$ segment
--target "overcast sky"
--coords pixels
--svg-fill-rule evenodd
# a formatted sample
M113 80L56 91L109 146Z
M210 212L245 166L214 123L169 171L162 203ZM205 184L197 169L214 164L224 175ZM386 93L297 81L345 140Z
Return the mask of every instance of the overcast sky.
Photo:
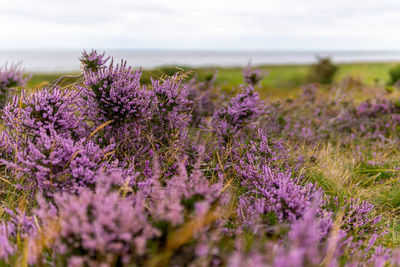
M93 1L77 0L0 0L0 49L76 49L89 48L112 49L173 49L274 50L398 50L400 46L400 0L224 0L125 0L97 0Z

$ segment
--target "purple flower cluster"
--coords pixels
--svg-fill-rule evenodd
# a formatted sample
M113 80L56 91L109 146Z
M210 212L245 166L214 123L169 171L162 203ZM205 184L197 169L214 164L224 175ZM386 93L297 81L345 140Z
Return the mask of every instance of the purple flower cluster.
M81 91L81 105L83 115L94 122L97 126L108 121L112 121L115 126L118 126L134 122L141 123L149 114L150 96L147 90L141 88L140 81L141 71L136 71L132 72L131 68L126 66L126 62L122 62L114 66L113 62L108 68L100 69L96 72L88 71L84 71L84 86L79 88Z
M104 164L103 161L104 154L110 151L110 148L106 149L102 149L91 141L75 141L69 137L64 137L54 133L48 136L44 129L34 142L28 141L26 149L16 151L16 162L8 162L7 165L17 170L17 176L22 176L33 182L34 187L43 192L69 191L68 192L79 190L77 188L89 186L95 183L95 176L102 168Z
M141 71L133 71L129 66L128 68L125 61L120 64L114 65L112 62L109 67L100 69L96 72L89 71L84 71L84 78L83 85L78 88L81 91L79 103L81 115L92 124L91 132L96 132L99 127L106 126L93 138L101 145L108 145L114 143L119 146L117 154L119 158L132 155L135 150L136 154L134 156L139 158L142 151L147 151L149 145L145 143L148 139L146 133L143 132L148 121L151 117L152 110L151 105L151 93L146 88L141 86L140 81Z
M4 107L9 97L10 90L15 87L21 86L25 85L28 79L28 78L24 77L23 74L23 70L19 64L16 64L9 67L6 65L2 68L0 68L0 108Z
M162 82L156 80L152 80L152 93L154 94L152 98L153 107L153 111L151 115L152 119L148 130L153 136L157 142L168 146L176 137L181 138L185 136L185 133L190 121L190 116L191 102L187 99L188 93L186 87L182 85L178 77L175 76Z
M188 175L183 165L181 165L179 174L168 180L164 186L159 180L159 170L155 169L153 177L149 180L140 182L134 177L123 178L120 173L113 173L109 175L99 175L96 179L96 187L94 191L87 188L81 188L79 194L57 193L53 196L54 203L49 203L39 198L40 207L34 212L44 227L56 222L58 230L50 245L55 255L62 256L67 256L68 265L74 266L106 264L113 265L120 263L124 264L149 260L146 256L151 242L163 242L171 230L181 227L186 221L205 217L208 213L217 211L213 205L227 203L229 199L226 193L222 192L222 183L210 184L197 169ZM138 191L123 191L133 178ZM39 263L40 259L32 250L32 263ZM199 228L193 235L198 234L206 229ZM30 243L39 237L34 235ZM128 192L125 198L123 192ZM170 225L166 228L162 225Z
M184 223L186 216L192 217L203 216L211 209L212 205L219 201L225 203L230 200L227 195L222 193L223 184L220 182L210 185L209 182L196 167L189 176L182 161L178 168L178 174L166 181L165 187L161 186L160 182L156 179L158 171L154 177L143 184L140 187L151 196L151 201L149 204L149 208L155 219L159 221L165 221L174 226Z
M213 116L213 126L215 131L220 138L225 142L227 142L237 135L251 123L257 119L259 115L261 115L263 110L259 98L259 94L255 91L253 86L247 86L244 92L239 94L235 97L231 99L229 105L222 108L216 111Z
M321 222L320 218L316 216L320 205L318 197L306 211L301 219L294 221L290 230L281 243L274 243L270 241L262 242L258 248L252 248L250 252L245 252L243 244L239 243L228 263L229 267L248 266L269 266L284 267L307 266L320 266L326 254L326 246L322 241L326 236L321 231ZM335 264L337 259L335 255L328 264Z
M331 231L328 236L323 230L326 225L326 221L320 217L321 195L317 194L311 205L305 211L302 217L293 222L289 231L280 242L275 242L268 240L260 240L259 245L253 246L248 253L244 248L243 241L237 246L228 263L228 266L275 266L279 267L310 266L320 266L323 264L330 266L338 266L345 258L350 266L383 266L388 263L398 266L398 252L379 246L373 246L377 239L378 235L365 235L365 233L360 233L354 236L360 238L369 237L363 242L352 242L352 233L340 229ZM365 210L365 204L350 207L353 211L360 210L364 212L362 216L366 215L371 216L370 212ZM347 213L348 218L353 216L358 217L358 215ZM342 226L346 226L344 221Z
M77 115L77 109L75 105L77 101L78 93L73 91L63 90L57 87L52 90L45 88L28 97L23 90L20 96L15 96L13 99L4 109L2 117L3 123L9 130L9 135L15 139L17 135L26 137L34 140L44 132L49 136L51 131L55 131L59 134L65 136L71 136L79 137L85 130L83 122Z
M95 191L83 188L78 195L64 194L55 194L54 199L54 204L43 203L36 212L41 220L44 226L49 225L57 218L59 231L55 237L51 246L55 253L59 255L68 255L68 266L80 266L87 265L92 266L104 264L114 265L120 262L125 264L135 259L132 255L142 256L146 250L146 241L159 235L159 231L149 224L146 211L145 198L139 193L133 197L123 198L118 191L112 190L114 184L120 177L108 177L100 176Z
M13 100L5 107L2 118L5 129L1 134L4 138L1 145L3 149L3 162L11 169L19 181L30 181L31 185L26 184L27 188L32 188L45 192L54 192L60 190L75 190L78 186L94 184L94 175L101 169L104 155L112 149L110 146L102 149L87 138L87 127L83 120L78 117L76 102L78 95L75 91L63 90L57 87L52 90L45 88L27 97L24 92L19 96L15 96Z
M374 117L378 116L382 114L387 114L397 110L400 111L390 100L386 99L378 99L372 102L368 101L363 102L357 107L356 112L358 116L367 117Z
M82 64L85 71L97 72L99 69L104 68L105 65L110 58L109 57L105 57L105 53L101 54L100 54L95 50L92 49L90 52L84 51L83 50L82 55L79 60L80 60Z
M17 248L16 247L10 240L9 237L12 232L12 231L6 222L2 221L0 225L0 259L7 259L14 254Z
M254 224L254 219L265 218L265 214L272 212L276 217L280 223L287 222L292 223L301 218L309 207L314 199L317 192L314 185L310 184L305 186L298 185L290 176L289 174L272 172L269 168L265 167L256 177L242 177L245 179L253 179L252 189L247 195L243 195L239 200L239 205L238 210L245 213L241 215L245 224L249 223ZM320 230L325 234L328 234L331 222L330 214L321 214L327 221L324 225L325 228ZM320 208L320 213L324 213ZM269 222L260 222L264 224Z
M111 65L96 72L84 71L84 87L81 87L81 113L94 124L94 128L110 122L105 128L103 139L112 140L122 145L120 149L127 151L133 149L139 151L141 147L148 147L148 140L152 140L158 145L168 145L176 136L180 137L184 136L190 119L190 103L187 97L187 90L175 76L162 82L152 79L152 86L148 89L140 84L141 71L132 72L131 68L126 66L126 62L119 65Z
M7 159L12 155L13 151L12 145L9 139L7 133L6 135L5 131L1 131L0 134L0 158L5 159Z
M258 85L263 78L261 74L261 70L252 70L250 64L248 64L247 69L246 67L243 71L243 75L245 82L251 86L255 86Z

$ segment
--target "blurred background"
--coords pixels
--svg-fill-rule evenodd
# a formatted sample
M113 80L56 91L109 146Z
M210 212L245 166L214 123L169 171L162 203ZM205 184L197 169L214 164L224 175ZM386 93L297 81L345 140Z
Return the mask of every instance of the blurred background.
M324 57L328 56L336 63L379 62L394 62L400 60L400 37L398 33L400 9L400 2L396 0L355 0L351 1L337 0L305 0L301 1L281 0L232 0L228 1L216 0L190 1L171 0L167 1L157 0L138 1L110 0L82 1L27 0L1 1L0 16L0 62L22 62L25 69L30 72L71 72L79 70L80 64L78 58L82 50L94 48L105 51L117 60L124 58L134 67L153 68L170 65L198 67L212 66L221 67L243 67L250 62L254 65L297 65L315 63L317 55Z

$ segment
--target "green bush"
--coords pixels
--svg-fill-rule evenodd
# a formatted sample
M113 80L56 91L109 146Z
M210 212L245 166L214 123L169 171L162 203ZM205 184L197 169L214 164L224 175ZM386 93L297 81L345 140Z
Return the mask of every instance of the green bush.
M388 85L395 85L400 79L400 65L398 65L389 70L390 82L389 80Z
M333 79L334 76L338 69L338 67L334 64L333 63L329 57L317 57L317 61L318 60L316 64L312 66L312 80L319 83L324 84L328 84L332 83Z

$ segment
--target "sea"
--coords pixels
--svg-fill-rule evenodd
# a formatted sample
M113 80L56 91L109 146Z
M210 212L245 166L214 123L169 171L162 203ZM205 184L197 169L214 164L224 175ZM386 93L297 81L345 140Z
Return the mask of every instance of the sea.
M115 63L123 59L127 60L128 64L136 68L155 68L165 66L217 67L243 67L250 63L254 66L261 65L311 64L316 62L317 56L324 57L330 57L336 63L371 62L379 62L400 61L400 51L219 51L205 50L203 51L197 50L105 50L106 54L113 56ZM25 71L35 73L61 73L78 71L80 68L80 63L78 59L81 53L79 50L68 50L0 51L0 65L15 63L21 63Z

